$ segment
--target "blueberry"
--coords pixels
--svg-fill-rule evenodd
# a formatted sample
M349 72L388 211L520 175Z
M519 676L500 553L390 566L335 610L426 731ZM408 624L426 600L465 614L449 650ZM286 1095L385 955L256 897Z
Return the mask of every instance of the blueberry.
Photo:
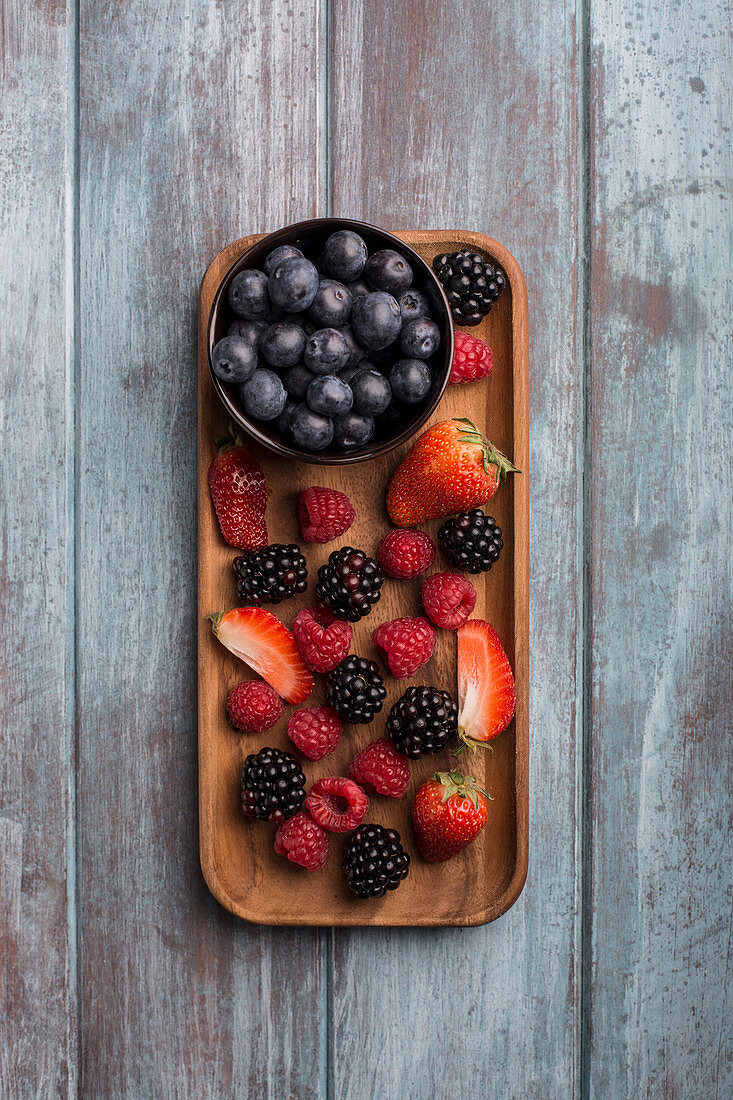
M430 388L431 378L429 369L423 361L418 359L405 358L397 361L390 372L389 379L393 392L397 398L407 404L414 404L422 400L427 394Z
M351 355L347 339L337 330L333 328L324 328L316 331L308 338L305 349L304 358L305 365L315 374L334 374L347 365L350 359Z
M312 410L328 416L339 416L348 413L353 403L353 394L349 385L336 375L317 376L309 385L306 398L307 403Z
M268 296L268 281L263 272L253 269L246 269L234 277L228 289L228 299L231 307L237 315L248 320L264 320L270 312L270 300Z
M402 322L400 308L395 298L385 292L377 291L356 299L353 304L351 321L355 337L362 346L372 349L382 349L394 341L400 332Z
M241 383L247 380L256 370L258 359L256 348L240 336L233 335L225 337L215 345L211 357L213 370L217 377L223 381L234 383Z
M303 257L289 257L279 263L269 276L268 287L270 299L274 305L288 312L301 312L309 308L315 297L319 282L318 272L312 263Z
M301 312L299 313L283 313L279 320L285 323L297 325L307 331L315 328L309 320L305 312Z
M425 317L421 317L410 321L403 328L400 335L400 348L404 355L410 358L427 359L435 352L440 342L440 332L438 326L431 320Z
M290 433L296 444L303 449L314 452L323 450L331 443L333 436L333 422L331 418L315 412L306 404L299 404L292 413L290 421Z
M297 364L286 373L283 380L285 388L290 396L299 401L304 400L309 386L315 376L302 364Z
M321 263L325 271L334 278L346 283L351 282L358 279L364 269L367 259L367 247L363 239L357 234L349 230L341 230L333 233L326 239L321 257Z
M247 414L254 419L263 421L272 420L279 416L286 404L287 394L279 377L272 371L265 369L257 369L249 380L239 387L239 394Z
M351 386L353 394L353 408L355 412L365 415L377 415L385 410L389 404L392 397L391 387L387 379L381 374L374 370L362 370L352 379Z
M362 416L352 411L342 416L337 417L334 421L334 441L343 448L351 448L365 445L373 437L375 425L374 419L370 416Z
M350 357L347 366L355 366L361 364L367 357L367 353L357 342L354 336L353 330L350 325L345 325L340 328L341 333L348 342L350 353Z
M409 321L421 317L430 317L430 307L426 298L420 291L412 287L400 295L398 300L400 307L403 322L403 326Z
M352 294L343 284L331 279L322 279L320 283L314 300L309 310L309 315L318 328L327 327L338 327L345 324L351 311L352 301Z
M349 283L348 288L351 293L353 298L364 296L370 293L371 289L367 282L362 278Z
M260 337L266 326L262 321L249 321L242 318L235 318L230 325L228 331L228 335L233 335L240 336L255 347L258 345Z
M276 248L268 254L264 261L263 266L265 274L269 277L277 265L286 259L303 257L302 251L293 245L283 245Z
M338 376L346 383L350 385L353 378L369 365L367 364L356 364L352 365L348 365L339 371Z
M282 370L293 366L301 360L306 342L306 334L300 326L283 322L278 322L267 327L262 334L260 341L260 350L264 359L275 369Z
M413 278L412 269L402 255L391 249L383 249L372 254L367 261L364 274L368 282L374 290L384 291L394 295L399 295L411 285Z
M292 413L297 406L297 402L288 396L288 398L282 412L277 418L275 422L276 429L284 436L289 436L290 422Z

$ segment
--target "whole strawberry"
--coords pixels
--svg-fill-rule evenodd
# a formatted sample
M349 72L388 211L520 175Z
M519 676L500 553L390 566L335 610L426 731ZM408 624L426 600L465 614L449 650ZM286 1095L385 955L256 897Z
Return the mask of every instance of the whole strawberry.
M259 464L243 446L243 441L230 426L228 436L216 441L221 447L209 466L208 478L212 500L223 537L229 545L246 550L260 549L269 543L265 515L267 500L267 486L264 472Z
M442 862L448 860L468 846L482 830L486 822L488 813L488 803L486 794L473 778L456 772L438 772L421 786L416 793L413 808L413 826L418 847L423 858L431 862Z
M476 337L464 332L456 331L451 373L449 379L449 384L458 384L471 382L479 380L490 375L493 368L493 354L491 348L481 340Z
M487 440L470 420L462 418L440 421L428 430L416 441L392 477L387 494L387 511L396 526L413 526L435 518L470 510L488 501L495 495L501 480L510 472L519 472L509 459Z

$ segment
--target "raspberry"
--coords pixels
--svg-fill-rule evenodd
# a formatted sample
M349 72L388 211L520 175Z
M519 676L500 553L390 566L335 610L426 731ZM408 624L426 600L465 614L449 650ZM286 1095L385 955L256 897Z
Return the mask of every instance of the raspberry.
M342 725L338 714L330 707L306 707L294 712L288 720L287 729L288 736L299 751L310 760L318 760L332 753L339 744L342 730Z
M363 790L354 781L342 776L321 778L312 787L306 799L306 808L316 822L324 828L333 832L345 832L355 828L363 821L369 806L369 799Z
M372 637L374 644L383 650L391 672L398 679L412 675L425 665L432 655L436 638L435 630L428 620L422 617L415 618L403 618L380 624L374 631Z
M329 853L329 842L327 832L305 812L299 812L284 822L277 830L274 842L274 849L276 853L287 857L288 860L310 871L315 871L325 863Z
M301 491L298 498L297 509L298 521L303 539L307 542L326 543L345 533L352 525L355 519L355 511L348 498L343 492L320 486L314 486Z
M360 785L372 787L378 794L394 798L398 798L405 794L410 782L410 771L408 759L396 749L389 738L381 738L368 745L356 755L348 771L348 777Z
M491 348L481 340L465 332L456 331L455 335L452 367L449 382L453 384L471 382L481 379L491 374L493 367L493 354Z
M424 574L433 563L436 553L434 543L425 533L415 530L392 530L383 537L378 550L378 559L385 572L394 578L407 579Z
M467 621L475 606L477 598L476 592L469 579L459 574L445 572L434 574L425 581L422 592L422 602L428 616L435 625L447 629L457 629Z
M345 621L337 620L328 609L308 607L301 610L293 621L291 629L302 657L312 671L324 673L330 671L349 653L352 637L352 627Z
M263 681L251 680L240 682L229 694L226 705L227 714L234 727L247 733L261 733L271 728L279 719L283 712L283 701L270 685Z

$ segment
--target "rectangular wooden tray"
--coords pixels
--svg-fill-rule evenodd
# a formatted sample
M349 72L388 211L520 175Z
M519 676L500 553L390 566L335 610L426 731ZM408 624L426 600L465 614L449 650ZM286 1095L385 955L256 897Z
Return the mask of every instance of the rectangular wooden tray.
M201 285L199 326L199 769L201 865L208 887L225 908L249 921L281 925L469 926L483 924L503 914L521 894L528 865L528 596L529 592L528 353L527 297L524 280L515 258L499 243L476 232L405 231L397 234L427 259L467 243L500 263L509 283L492 312L474 332L489 343L494 353L494 372L487 382L449 388L431 422L453 416L469 416L523 472L503 482L489 509L504 530L504 550L493 571L474 580L479 596L474 616L488 619L499 633L516 674L517 718L492 744L493 752L464 753L459 762L481 780L492 797L488 822L480 837L460 856L445 864L426 864L416 851L410 821L413 791L438 767L449 767L448 753L413 762L411 788L403 800L373 797L367 819L396 827L413 858L410 874L397 890L377 901L359 901L347 889L339 864L345 839L332 834L330 858L322 871L310 875L273 853L274 826L243 818L239 802L239 776L245 757L263 746L292 747L284 730L290 707L278 725L263 736L237 735L227 721L224 704L229 690L250 671L214 639L207 615L236 605L232 560L237 554L221 538L208 490L207 471L215 450L214 439L226 430L226 415L212 388L206 353L206 326L214 293L230 266L258 237L251 236L231 244L211 263ZM341 468L291 463L252 446L266 473L271 492L267 516L270 541L300 542L294 502L303 486L322 484L346 491L358 514L351 531L333 544L304 546L312 579L333 548L349 543L374 555L381 535L390 528L383 501L388 480L407 449L407 445L381 459ZM410 683L432 684L456 692L456 644L454 632L439 631L434 657L415 677L400 682L386 676L388 695L384 710L369 726L346 726L340 746L329 759L303 765L308 784L325 775L344 774L355 752L383 732L387 711ZM370 635L380 621L420 613L419 583L388 580L373 613L355 627L353 652L376 658ZM313 601L312 588L306 596L279 606L276 611L288 626L301 606ZM321 682L308 704L325 701ZM423 527L435 538L439 521Z

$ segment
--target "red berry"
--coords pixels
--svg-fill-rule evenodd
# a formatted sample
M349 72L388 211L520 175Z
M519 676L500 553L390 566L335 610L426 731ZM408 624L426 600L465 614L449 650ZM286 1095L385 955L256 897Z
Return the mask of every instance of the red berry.
M410 771L408 759L396 749L392 741L387 738L381 738L368 745L357 754L348 771L348 777L362 786L372 787L378 794L398 799L406 792L410 781Z
M305 812L299 812L282 823L276 833L274 843L275 852L286 857L290 861L312 872L318 869L325 863L329 853L329 842L327 832Z
M462 331L455 331L454 350L451 374L448 382L453 384L471 382L482 379L490 374L493 368L493 354L491 348L478 338Z
M386 573L394 578L407 579L424 574L433 563L436 553L434 544L428 535L416 530L392 530L384 536L379 546L378 553L379 561Z
M292 632L303 660L313 671L324 673L333 670L343 658L347 656L350 648L353 632L350 623L336 619L326 608L308 607L301 610L293 621Z
M313 786L306 799L306 808L316 822L324 828L333 832L345 832L355 828L363 821L369 806L369 799L363 790L354 781L342 776L321 778Z
M237 729L250 733L262 733L271 728L279 719L283 712L283 701L270 685L261 680L241 681L229 694L226 705L227 713L231 722Z
M412 675L425 665L432 655L436 638L435 630L428 620L422 617L415 618L403 618L384 623L375 629L372 636L374 644L383 650L391 672L397 679Z
M303 539L307 542L326 543L345 533L352 525L355 519L355 511L347 496L343 492L320 486L313 486L301 491L298 498L297 509L298 521Z
M212 500L223 537L230 545L246 550L254 550L268 545L268 537L265 515L268 491L264 472L259 464L244 448L243 441L230 426L230 437L221 441L222 446L210 464L208 478Z
M445 572L434 574L425 581L422 592L422 600L426 613L435 625L447 629L459 629L468 619L476 605L477 595L472 583L464 576L454 573Z
M287 724L287 732L289 737L299 751L310 760L318 760L332 753L339 744L342 730L341 720L336 712L328 707L307 707L294 712L290 717Z

